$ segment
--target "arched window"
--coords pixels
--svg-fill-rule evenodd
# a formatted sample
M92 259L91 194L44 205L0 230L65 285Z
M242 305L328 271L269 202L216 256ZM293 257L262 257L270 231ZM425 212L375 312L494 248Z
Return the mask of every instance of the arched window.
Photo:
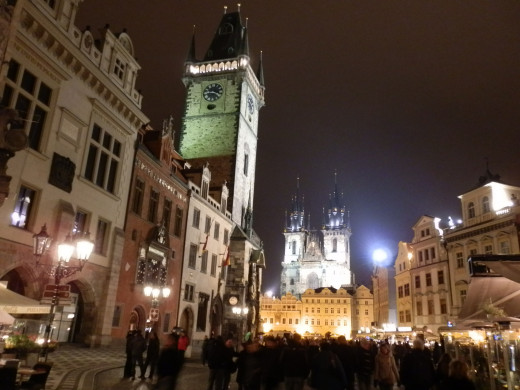
M227 24L222 25L219 30L219 34L221 35L230 34L233 32L233 25L229 23L225 23Z
M468 214L468 218L474 218L475 216L475 209L473 201L468 204L468 210L467 208Z
M489 199L486 195L482 200L482 211L483 213L487 213L490 212L490 208Z
M338 239L334 238L332 244L332 252L337 252L337 240Z

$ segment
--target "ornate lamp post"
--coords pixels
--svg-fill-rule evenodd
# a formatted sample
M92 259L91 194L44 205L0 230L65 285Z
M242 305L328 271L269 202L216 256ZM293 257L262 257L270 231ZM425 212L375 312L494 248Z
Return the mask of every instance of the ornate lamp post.
M149 321L153 322L157 322L159 317L159 298L168 298L172 290L169 287L153 285L151 284L146 284L143 290L146 297L152 297L152 305L149 317Z
M57 264L52 263L44 264L40 263L41 258L49 248L52 240L47 232L46 225L43 225L41 231L33 236L34 246L34 255L37 260L37 265L46 267L49 275L54 277L54 284L50 286L52 288L45 290L52 292L51 299L49 319L45 329L42 352L42 358L46 361L48 350L48 346L55 314L56 307L59 303L59 299L62 294L61 284L61 280L74 274L79 271L81 272L84 266L88 260L94 248L94 244L89 238L89 233L75 233L72 237L69 233L64 242L57 245ZM75 251L77 264L72 265L70 262L73 257Z

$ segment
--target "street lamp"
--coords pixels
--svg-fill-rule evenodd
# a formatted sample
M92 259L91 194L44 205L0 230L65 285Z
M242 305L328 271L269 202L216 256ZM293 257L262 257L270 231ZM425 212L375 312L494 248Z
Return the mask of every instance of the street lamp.
M40 232L33 236L33 241L34 255L37 260L36 264L39 266L47 267L49 275L54 277L54 284L46 286L44 297L50 291L51 299L49 321L45 329L42 352L42 356L46 361L48 350L48 345L56 308L59 303L59 299L61 295L68 296L68 291L60 288L62 279L70 276L83 269L93 250L94 244L89 238L89 233L76 232L72 237L69 233L64 242L57 245L57 250L58 260L56 265L51 261L50 265L40 263L41 258L49 248L52 240L47 231L45 223ZM71 265L70 262L74 254L76 252L77 265Z
M159 315L159 299L160 297L164 298L168 298L172 290L169 287L153 285L151 284L146 284L143 290L145 297L152 297L152 306L149 317L149 321L157 322Z
M246 307L242 308L238 307L233 307L232 310L233 314L237 315L238 316L243 316L241 315L247 316L248 312L249 314L249 309Z

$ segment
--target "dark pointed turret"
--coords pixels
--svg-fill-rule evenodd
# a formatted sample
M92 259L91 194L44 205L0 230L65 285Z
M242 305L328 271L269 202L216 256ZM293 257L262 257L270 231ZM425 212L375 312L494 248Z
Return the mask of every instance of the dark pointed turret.
M297 178L297 182L296 195L293 196L292 202L291 211L289 215L289 219L287 229L289 231L300 231L305 229L304 224L304 214L305 216L304 207L304 202L302 197L299 192L299 178Z
M192 63L197 62L196 55L195 36L195 27L194 25L193 31L192 38L189 49L187 54L186 63Z
M345 206L343 202L343 196L338 192L337 178L337 174L335 171L334 176L334 192L329 197L329 203L326 215L324 226L325 229L342 229L347 228L347 224L346 224L344 219L345 215Z
M257 71L256 76L259 82L262 87L265 87L264 75L263 66L263 52L260 52L260 58L259 65Z
M244 50L248 50L248 45L243 41L247 39L246 29L242 24L240 14L239 12L233 12L224 14L210 46L204 58L204 61L221 60L235 58L242 54Z

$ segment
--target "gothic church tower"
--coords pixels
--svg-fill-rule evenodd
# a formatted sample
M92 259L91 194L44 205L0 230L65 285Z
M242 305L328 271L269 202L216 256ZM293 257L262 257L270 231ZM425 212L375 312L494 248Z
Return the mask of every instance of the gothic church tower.
M240 226L245 227L248 204L253 204L254 192L259 110L264 104L264 82L261 59L257 72L252 71L248 44L247 27L243 25L239 11L224 14L210 46L202 60L196 60L194 35L185 65L183 81L187 89L187 95L180 139L180 154L196 168L208 163L212 173L212 181L220 186L225 182L230 189L228 209L232 214L232 220Z
M315 289L321 287L332 287L336 288L354 286L354 276L350 269L350 241L351 231L345 206L342 197L338 192L336 180L333 194L330 195L328 205L323 217L322 225L320 231L310 230L310 220L307 227L304 226L305 214L298 180L297 192L293 199L291 209L284 232L285 240L285 247L281 278L280 295L290 293L298 297L307 289Z

